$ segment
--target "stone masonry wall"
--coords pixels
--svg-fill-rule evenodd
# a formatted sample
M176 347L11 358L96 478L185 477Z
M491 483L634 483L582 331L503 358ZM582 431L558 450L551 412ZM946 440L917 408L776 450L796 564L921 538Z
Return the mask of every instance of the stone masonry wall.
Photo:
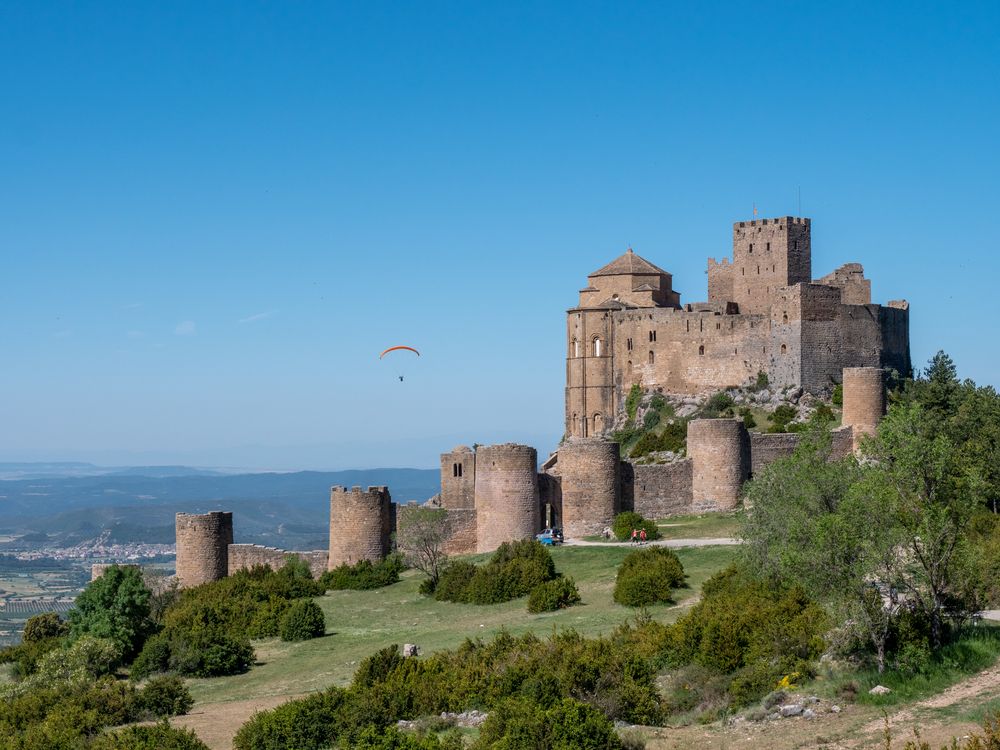
M622 510L633 510L646 518L653 519L692 512L692 495L693 463L689 458L666 464L645 465L623 462L621 467L622 479Z
M333 569L344 563L353 564L363 559L377 562L386 555L390 547L392 503L388 488L383 486L371 487L364 491L359 487L354 487L349 490L339 485L331 489L330 516L330 540L328 568Z
M790 456L798 445L800 441L800 435L796 433L782 433L772 434L751 432L750 436L751 456L751 470L753 476L757 476L762 469L779 458Z
M603 529L611 524L620 506L620 486L619 475L620 451L617 443L596 438L584 439L570 439L560 447L558 465L561 479L562 501L562 525L565 536L575 538L599 534Z
M748 434L741 419L695 419L688 424L687 445L688 455L693 462L692 497L694 511L711 510L730 510L738 504L743 483L748 479L750 467L750 443Z
M475 452L467 446L458 446L450 452L441 454L441 505L446 508L475 508Z
M533 447L509 443L500 445L482 446L477 449L476 472L476 508L477 552L492 552L505 541L533 538L540 528L537 476L537 453Z
M468 554L476 552L476 510L471 508L452 508L444 510L446 514L448 537L444 544L444 551L450 555ZM403 505L396 505L397 530L404 524L408 514L426 507L414 502Z
M180 513L176 514L175 524L176 542L176 574L180 587L185 588L220 579L228 576L228 547L233 541L233 518L231 512L220 512L216 511L201 515Z
M885 410L885 397L884 372L878 367L859 367L857 368L844 368L843 373L843 425L853 427L855 448L863 436L874 434Z
M289 555L297 557L308 565L314 578L319 578L328 568L328 558L329 554L328 550L298 551L288 551L276 548L252 544L234 544L228 545L228 566L230 575L239 570L248 569L261 565L277 570L285 564Z

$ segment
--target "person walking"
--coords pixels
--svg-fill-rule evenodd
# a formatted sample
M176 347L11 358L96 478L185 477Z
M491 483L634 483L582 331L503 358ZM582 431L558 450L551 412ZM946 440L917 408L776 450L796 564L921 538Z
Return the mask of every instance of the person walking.
M640 544L644 546L647 540L647 534L645 528L644 528L640 530Z
M632 544L637 544L638 540L638 532L635 528L634 530L633 528L631 536L631 540Z

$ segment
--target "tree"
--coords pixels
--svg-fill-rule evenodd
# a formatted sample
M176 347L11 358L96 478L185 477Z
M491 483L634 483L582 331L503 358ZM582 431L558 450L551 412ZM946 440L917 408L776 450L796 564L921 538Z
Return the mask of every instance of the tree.
M886 514L878 521L895 527L898 544L895 582L906 596L909 604L928 619L932 648L943 645L947 620L967 616L970 607L966 565L970 554L967 526L981 504L983 484L981 477L961 460L960 448L944 434L932 435L925 430L926 418L920 405L912 404L892 409L882 423L874 439L866 442L862 448L868 463L859 490Z
M407 509L400 514L397 535L397 544L408 565L417 569L429 576L431 591L436 587L448 558L444 547L451 533L447 510L423 507Z
M113 640L118 647L124 660L129 661L139 652L145 640L153 631L154 626L150 618L150 605L151 593L144 583L141 571L137 568L116 565L109 568L98 578L90 583L77 598L73 609L68 612L72 639L87 635Z
M48 612L31 617L26 621L22 635L22 640L27 643L36 642L52 638L58 638L67 635L69 631L69 625L61 619L56 612Z

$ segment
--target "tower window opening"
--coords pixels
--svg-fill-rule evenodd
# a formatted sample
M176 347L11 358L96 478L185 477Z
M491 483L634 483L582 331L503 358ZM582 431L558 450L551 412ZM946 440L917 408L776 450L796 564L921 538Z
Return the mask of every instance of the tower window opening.
M753 243L750 243L749 246L749 253L752 254L753 252Z
M783 311L783 322L786 323L788 322L788 315L786 310L784 313Z
M598 337L593 338L593 356L598 357L602 356L602 340Z
M798 250L798 242L796 239L794 242L793 248L794 250Z
M580 357L580 350L579 341L574 338L572 343L573 353L573 357Z
M627 345L627 349L628 351L632 351L633 347L633 343L631 338L627 338L626 345Z
M785 344L782 344L780 350L782 355L786 354L787 350L787 348Z
M760 266L758 263L757 268L757 275L761 274L760 273Z
M766 251L769 252L771 248L771 244L772 243L768 242L766 244Z
M686 331L689 332L690 332L690 320L686 321Z
M700 345L698 351L699 355L704 355L705 350L704 345Z
M699 330L701 331L705 330L704 329L703 323L704 323L703 319L700 319L699 322Z
M653 351L649 351L648 354L648 363L650 364L654 364L655 359L655 355Z
M719 322L716 323L716 328L717 330L721 330L721 323Z

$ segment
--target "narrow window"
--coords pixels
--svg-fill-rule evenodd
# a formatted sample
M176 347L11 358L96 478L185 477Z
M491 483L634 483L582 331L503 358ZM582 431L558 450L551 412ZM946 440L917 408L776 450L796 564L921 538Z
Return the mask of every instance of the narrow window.
M757 268L757 275L761 274L760 273L760 266L758 263Z
M750 243L749 246L749 253L752 254L753 252L753 243Z
M788 322L788 318L787 311L786 311L784 312L783 313L783 322L786 323Z
M699 355L704 355L704 345L700 345L699 348Z
M766 244L766 251L769 252L771 248L770 246L771 244L772 243L768 242Z
M700 319L699 322L699 330L702 331L704 330L703 325L703 319Z
M579 357L580 353L579 342L574 338L572 343L573 351L573 357Z
M632 351L633 347L633 343L631 338L627 338L627 349L628 351Z
M459 463L458 468L458 476L461 477L463 476L463 465Z
M781 347L781 354L785 355L787 350L785 344L782 344Z
M741 275L744 276L745 276L745 267L741 267Z
M458 475L458 464L456 463L457 464L453 464L453 477L457 477Z
M649 351L648 356L648 363L650 364L654 364L655 358L654 352L653 351Z
M593 356L598 357L602 356L602 342L600 338L595 338L593 341Z
M690 332L690 322L688 319L686 322L686 331L689 332Z
M716 328L717 330L721 330L721 323L719 322L716 323Z
M734 356L737 355L737 350L738 349L734 348Z
M796 250L798 250L798 242L799 241L795 240L793 249Z

